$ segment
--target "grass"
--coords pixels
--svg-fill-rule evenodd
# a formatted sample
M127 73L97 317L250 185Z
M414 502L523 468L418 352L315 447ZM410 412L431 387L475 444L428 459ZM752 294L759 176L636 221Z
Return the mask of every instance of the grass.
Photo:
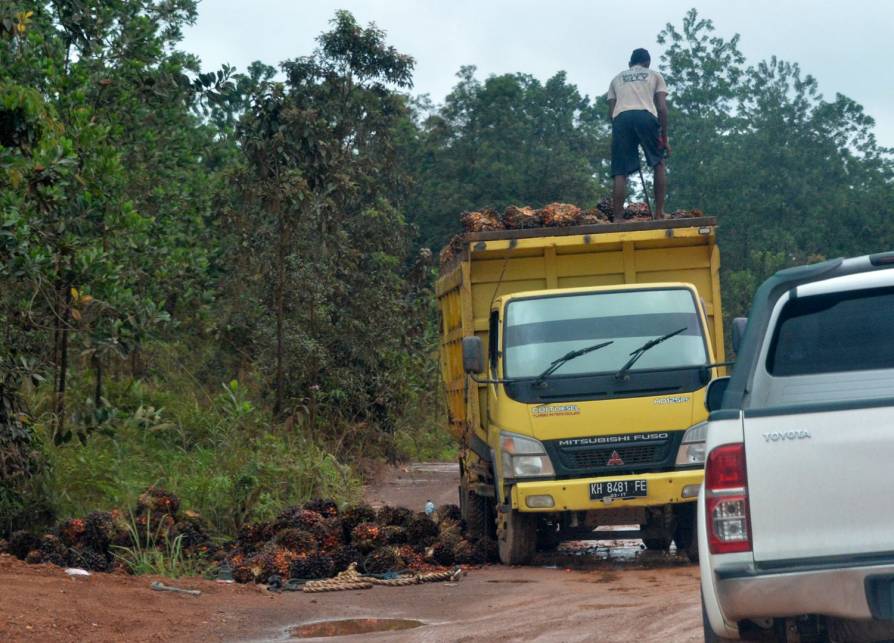
M143 380L122 376L108 378L104 395L107 401L103 420L82 445L76 440L61 446L52 445L49 395L43 390L32 391L29 401L48 464L28 501L50 503L57 520L102 510L134 508L137 496L150 485L158 485L180 496L182 507L201 512L218 534L233 535L243 521L270 519L284 507L305 502L312 497L330 497L346 503L360 498L360 481L351 468L295 427L278 426L260 404L254 405L245 386L234 381L208 389L199 387L193 377L168 364L164 364ZM69 383L69 406L76 419L91 411L91 377L75 374Z

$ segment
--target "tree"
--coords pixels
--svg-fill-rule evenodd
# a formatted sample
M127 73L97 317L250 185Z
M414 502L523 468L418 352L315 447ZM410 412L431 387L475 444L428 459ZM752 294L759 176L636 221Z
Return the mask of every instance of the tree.
M698 208L719 217L724 260L724 293L727 315L746 314L753 292L762 280L779 268L832 256L857 254L887 249L894 240L894 230L886 212L894 191L891 151L879 147L872 132L874 122L855 101L839 94L831 101L824 98L814 77L803 74L798 65L774 58L748 67L738 47L739 35L728 40L716 35L713 23L691 10L684 18L681 29L669 24L658 36L659 43L668 45L660 62L670 90L672 132L679 142L669 163L670 201L677 207Z
M145 337L177 310L191 314L211 297L207 229L215 174L206 170L222 156L213 132L195 114L204 100L214 100L227 81L224 73L199 75L197 60L173 49L183 26L196 18L195 1L116 0L111 2L79 1L28 3L29 10L6 4L2 18L6 35L0 48L0 88L5 98L3 117L8 125L29 120L34 141L26 147L6 144L0 196L5 201L4 216L19 245L28 247L27 262L13 284L4 283L5 310L14 311L30 355L39 370L53 370L55 441L87 436L83 425L73 432L66 427L66 392L73 338L96 374L94 406L102 405L103 364L115 357L135 355ZM36 118L37 105L44 115Z
M341 418L342 427L369 428L367 434L389 427L400 412L402 353L407 347L407 286L401 274L408 250L408 229L392 196L402 192L407 178L398 160L394 134L408 118L406 99L396 90L409 87L413 60L387 45L379 28L359 26L349 12L340 11L332 21L332 30L319 36L319 48L311 55L282 63L285 83L259 77L249 106L236 127L245 163L234 176L237 192L229 214L228 257L234 267L229 282L235 305L230 310L228 338L254 356L271 383L276 417L304 422L311 431L322 430L321 417ZM345 443L353 436L359 446L364 435L341 434Z
M458 74L459 81L440 108L434 109L423 101L416 104L419 130L408 155L417 180L406 205L412 221L419 227L422 244L443 245L457 229L459 212L488 206L501 208L514 203L542 206L553 200L594 205L604 188L603 173L609 150L604 114L560 72L544 83L527 74L509 74L491 77L482 82L475 77L475 66L466 66Z

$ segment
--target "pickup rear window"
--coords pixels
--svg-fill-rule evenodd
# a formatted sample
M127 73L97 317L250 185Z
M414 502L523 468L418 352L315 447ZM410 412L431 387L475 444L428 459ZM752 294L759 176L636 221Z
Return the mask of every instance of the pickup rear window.
M894 288L878 288L869 290L849 291L798 298L788 302L781 312L768 353L767 370L772 376L792 376L864 370L894 369Z

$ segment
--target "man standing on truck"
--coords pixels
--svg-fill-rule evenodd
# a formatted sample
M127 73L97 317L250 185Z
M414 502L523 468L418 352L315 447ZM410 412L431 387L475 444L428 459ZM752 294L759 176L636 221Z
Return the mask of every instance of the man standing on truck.
M633 51L629 63L629 69L622 71L612 80L608 91L609 115L612 125L612 137L613 213L615 219L622 215L628 175L640 170L639 145L643 148L648 165L654 170L655 210L653 217L659 219L665 218L664 207L666 192L666 171L664 158L669 155L667 106L666 102L667 88L665 81L659 72L649 69L651 59L647 49L639 48Z

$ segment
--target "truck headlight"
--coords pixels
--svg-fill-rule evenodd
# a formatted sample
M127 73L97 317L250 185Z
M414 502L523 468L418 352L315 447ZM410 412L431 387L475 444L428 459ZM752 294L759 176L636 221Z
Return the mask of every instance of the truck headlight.
M500 443L502 456L503 476L507 478L517 478L551 476L555 475L553 466L541 442L532 438L508 432L500 432Z
M705 444L708 422L702 422L691 427L684 434L676 459L676 466L704 465L705 461Z

